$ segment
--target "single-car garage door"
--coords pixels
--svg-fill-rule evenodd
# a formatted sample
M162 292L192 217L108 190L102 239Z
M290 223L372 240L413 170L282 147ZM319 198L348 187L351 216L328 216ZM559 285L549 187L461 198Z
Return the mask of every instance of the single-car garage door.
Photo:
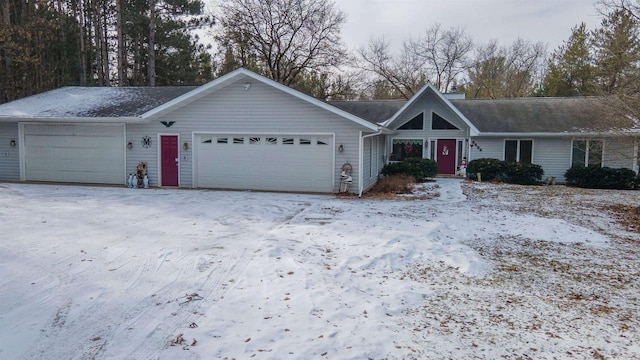
M287 191L333 192L333 135L265 135L239 134L235 135L221 134L198 134L195 138L196 148L195 173L196 186L203 188L218 188Z
M124 125L59 125L25 124L23 129L24 137L24 174L26 180L39 181L90 183L117 184L123 184L125 177L125 166Z

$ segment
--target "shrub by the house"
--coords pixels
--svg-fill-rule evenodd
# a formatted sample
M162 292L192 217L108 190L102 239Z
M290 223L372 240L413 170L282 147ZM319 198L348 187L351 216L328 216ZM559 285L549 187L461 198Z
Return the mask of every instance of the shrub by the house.
M398 174L405 174L413 177L418 181L437 176L437 164L434 160L418 158L408 158L399 162L386 165L382 170L382 174L386 176Z
M507 169L505 173L505 177L502 181L513 184L528 185L532 185L539 184L542 179L544 172L541 166L536 164L518 163L507 163Z
M633 170L626 168L621 168L617 169L606 167L602 167L594 165L587 166L589 167L579 166L573 167L567 170L565 174L567 185L584 188L603 189L634 189L638 188L639 182L638 176Z
M477 175L479 172L482 181L500 181L508 183L524 185L531 185L538 184L541 180L544 172L541 166L536 164L516 163L511 163L497 159L489 158L482 158L470 161L466 169L467 177L472 180L478 180Z
M502 181L503 178L506 171L506 162L492 158L483 158L479 159L476 159L469 162L466 170L467 178L478 181L477 174L480 173L482 181Z

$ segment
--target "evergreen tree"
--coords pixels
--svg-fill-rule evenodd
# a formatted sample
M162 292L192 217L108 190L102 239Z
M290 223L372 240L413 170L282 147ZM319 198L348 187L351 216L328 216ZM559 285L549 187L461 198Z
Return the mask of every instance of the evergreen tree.
M600 28L593 32L594 44L596 55L596 62L598 79L603 92L607 94L615 94L619 89L625 88L628 82L634 82L639 80L640 44L638 22L628 11L616 10L603 19Z
M569 39L553 53L552 57L549 62L548 70L543 83L542 95L547 96L581 96L594 95L596 92L596 71L590 46L591 38L585 23L581 24L573 28Z

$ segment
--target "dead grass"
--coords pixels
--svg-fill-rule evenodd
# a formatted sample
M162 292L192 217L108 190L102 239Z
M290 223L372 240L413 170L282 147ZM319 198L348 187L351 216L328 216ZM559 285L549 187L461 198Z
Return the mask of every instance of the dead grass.
M413 187L416 182L414 177L408 175L402 174L398 174L396 175L386 176L377 182L368 192L368 194L375 194L379 196L381 194L411 194L413 191Z
M609 205L604 207L604 209L610 212L619 224L623 225L627 231L640 232L640 206L615 204L613 205Z

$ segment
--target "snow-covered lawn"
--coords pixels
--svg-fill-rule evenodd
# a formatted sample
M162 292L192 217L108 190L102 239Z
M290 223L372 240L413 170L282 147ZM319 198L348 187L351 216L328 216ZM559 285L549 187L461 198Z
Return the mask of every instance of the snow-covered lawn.
M528 187L461 182L457 179L440 179L416 195L421 200L359 199L317 195L93 187L17 184L0 184L0 359L312 359L508 358L512 359L595 358L640 359L640 247L638 234L626 231L605 208L612 204L639 205L640 192L573 190L562 186Z

